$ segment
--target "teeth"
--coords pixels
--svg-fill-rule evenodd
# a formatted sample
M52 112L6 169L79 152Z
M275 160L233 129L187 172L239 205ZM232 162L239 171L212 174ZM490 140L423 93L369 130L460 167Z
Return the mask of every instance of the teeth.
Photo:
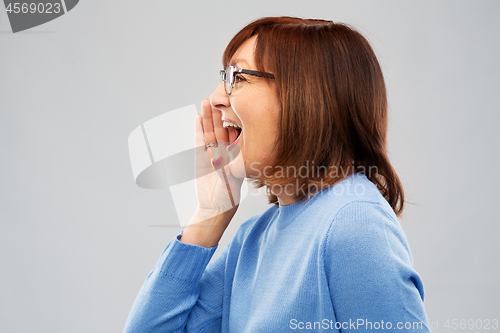
M233 127L239 129L240 129L242 128L238 125L234 123L227 121L223 121L223 127L225 128L229 127Z

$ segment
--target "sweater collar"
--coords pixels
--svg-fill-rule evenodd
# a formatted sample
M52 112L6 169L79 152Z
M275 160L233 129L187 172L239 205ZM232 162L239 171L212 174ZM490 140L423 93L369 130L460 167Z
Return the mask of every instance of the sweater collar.
M302 199L288 205L278 205L278 213L276 226L278 229L282 229L286 227L294 221L298 216L301 212L305 210L305 207L309 205L313 199L306 203L306 198L302 198Z
M281 230L285 228L293 222L301 213L305 211L307 207L320 197L340 184L342 184L348 180L353 181L353 175L348 175L338 183L331 187L325 189L316 194L308 201L306 197L303 198L291 204L287 205L278 205L277 211L277 215L276 228Z

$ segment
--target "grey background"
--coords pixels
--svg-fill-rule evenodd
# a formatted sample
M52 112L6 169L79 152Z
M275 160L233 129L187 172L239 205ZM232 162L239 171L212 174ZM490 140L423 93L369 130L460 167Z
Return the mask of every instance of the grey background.
M177 224L171 198L167 190L145 190L134 185L127 147L128 134L140 124L167 111L194 103L198 106L218 86L222 52L232 36L247 23L259 17L287 15L335 20L352 24L372 42L385 73L390 103L389 151L391 159L404 184L408 200L415 204L406 206L403 225L412 250L415 266L425 283L425 304L430 322L443 332L446 319L500 319L498 193L500 176L497 170L499 159L498 114L500 1L293 1L140 2L116 1L83 1L62 17L22 33L11 34L5 10L0 10L0 264L0 332L121 332L136 294L166 245L180 231L180 227L150 227ZM253 215L261 213L269 207L264 196L255 189L243 203L220 243L215 258L231 239L240 224Z

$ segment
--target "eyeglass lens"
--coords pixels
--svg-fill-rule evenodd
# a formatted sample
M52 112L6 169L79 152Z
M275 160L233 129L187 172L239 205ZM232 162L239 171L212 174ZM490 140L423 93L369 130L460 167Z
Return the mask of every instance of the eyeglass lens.
M226 69L225 92L226 91L227 94L231 94L233 86L234 77L233 73L234 67L230 66L227 66Z

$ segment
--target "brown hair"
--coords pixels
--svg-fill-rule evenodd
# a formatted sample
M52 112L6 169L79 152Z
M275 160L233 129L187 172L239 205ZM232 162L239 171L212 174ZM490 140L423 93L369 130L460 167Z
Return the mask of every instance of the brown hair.
M276 158L267 176L262 175L250 180L259 188L265 185L270 203L278 204L277 196L269 190L276 185L283 187L292 182L297 184L296 191L293 197L298 200L307 196L309 201L312 193L311 185L320 190L341 180L349 173L359 172L365 174L370 181L374 183L398 216L403 212L404 192L401 183L387 156L386 140L388 124L386 89L383 74L374 52L366 39L347 24L318 19L304 19L285 16L281 17L265 17L252 22L237 33L229 43L223 55L224 68L240 46L252 36L257 35L255 50L255 63L258 71L274 73L275 80L264 80L276 87L281 104L279 136L275 144ZM297 170L304 166L306 161L312 161L318 170L332 169L343 170L340 174L310 175L298 178L294 175L283 175L283 166ZM377 170L373 175L371 169Z

